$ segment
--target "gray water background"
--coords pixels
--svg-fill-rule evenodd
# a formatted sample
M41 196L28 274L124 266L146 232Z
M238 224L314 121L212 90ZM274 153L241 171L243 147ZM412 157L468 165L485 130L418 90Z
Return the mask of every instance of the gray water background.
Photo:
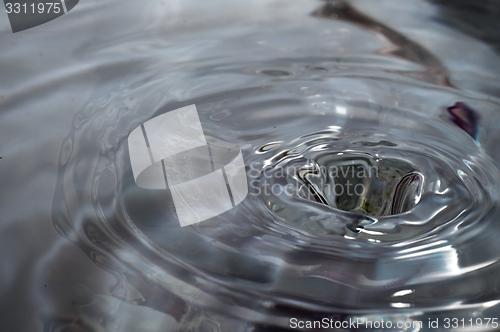
M94 249L80 239L89 237L83 221L96 210L67 191L63 199L72 201L72 227L60 228L57 189L69 183L62 178L61 161L66 158L68 137L73 137L71 160L91 173L103 163L98 153L114 150L126 155L123 141L136 124L191 100L199 105L202 121L215 132L222 127L221 139L236 139L240 145L248 144L246 161L262 158L252 152L270 142L280 141L290 149L296 138L325 129L324 119L304 121L301 115L314 111L312 104L326 102L326 113L357 98L371 101L386 110L394 107L394 122L402 112L415 110L436 122L455 101L465 101L482 115L479 146L457 128L442 125L443 131L452 133L447 146L459 147L492 174L493 186L486 193L495 206L498 177L498 108L500 59L495 49L466 30L442 22L440 8L428 2L352 1L354 6L431 53L431 74L419 75L427 57L406 59L376 52L392 45L381 33L362 26L316 14L326 3L317 1L215 1L205 2L183 1L105 2L83 1L69 14L36 28L12 35L4 13L0 25L0 223L0 288L1 298L0 323L4 331L130 331L211 330L218 331L273 330L273 326L285 328L289 316L313 317L317 312L350 315L396 316L400 319L446 316L498 317L497 252L494 242L494 214L475 226L486 237L464 244L465 267L489 261L491 270L472 269L472 279L490 282L450 281L451 275L438 276L442 282L457 285L446 294L424 289L420 290L430 301L409 300L410 307L398 311L376 296L363 302L349 302L348 298L319 299L326 286L318 278L305 280L308 285L321 285L315 293L304 285L304 294L290 294L291 285L268 297L263 295L288 277L300 265L267 257L268 272L279 277L238 282L239 277L263 268L256 262L232 279L198 270L194 277L178 271L169 272L188 284L172 280L161 256L144 263L126 242L143 241L126 237L119 253L108 248ZM210 225L185 236L219 239L218 256L232 250L224 240L226 223L219 226ZM245 255L261 255L266 238L253 238L241 252ZM402 117L405 124L413 118L416 128L427 120L414 114ZM229 113L243 118L210 124L209 117L221 119ZM238 225L230 227L234 237L249 235ZM213 269L225 275L225 261L214 261ZM189 267L207 258L195 250ZM243 112L255 121L255 127L245 128ZM183 260L182 240L171 253ZM394 125L389 116L375 122L388 128ZM330 125L342 127L347 119L336 116ZM82 192L91 193L91 183L81 180ZM357 120L370 114L351 110ZM339 73L338 83L323 71ZM258 284L271 280L269 289L259 289ZM298 240L315 244L310 234ZM154 245L166 238L158 231ZM372 82L388 78L389 82L374 86ZM258 89L268 85L267 99ZM389 286L390 290L400 290L406 284ZM426 285L425 272L416 284ZM329 279L338 281L347 277L332 275ZM126 166L119 166L116 175L126 171ZM391 279L391 270L384 272L387 280ZM256 199L249 207L262 206ZM381 128L372 128L371 134L377 134ZM228 294L240 297L240 304ZM318 95L315 101L303 99ZM125 196L112 191L108 195Z

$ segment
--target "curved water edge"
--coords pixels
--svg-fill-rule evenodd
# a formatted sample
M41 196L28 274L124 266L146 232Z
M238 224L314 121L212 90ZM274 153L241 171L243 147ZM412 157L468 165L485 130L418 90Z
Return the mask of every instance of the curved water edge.
M100 267L112 273L118 281L112 297L129 304L153 309L175 318L179 329L200 331L207 327L215 331L230 323L235 330L288 328L290 316L305 319L328 317L425 321L442 317L470 318L498 316L499 264L498 226L500 175L498 157L491 147L491 131L486 130L488 119L499 120L493 112L499 108L498 100L486 95L453 87L443 64L432 53L397 32L362 15L344 3L323 5L304 22L279 24L268 40L260 41L255 30L235 29L230 36L207 27L206 35L217 36L217 45L207 44L191 50L185 47L198 37L198 31L186 32L186 42L157 45L157 53L188 55L161 63L156 56L137 69L132 68L124 78L94 93L84 108L75 116L72 129L62 146L52 213L55 228L82 249ZM180 228L169 191L141 190L133 180L126 138L135 127L160 114L195 103L205 135L239 145L246 163L249 197L232 210L196 225ZM459 102L478 114L479 128L476 138L455 122L448 110ZM81 316L93 323L95 319L88 305L80 308ZM87 52L103 52L118 45L107 45ZM325 45L325 30L336 31ZM92 308L104 315L106 305ZM96 296L95 303L110 301Z

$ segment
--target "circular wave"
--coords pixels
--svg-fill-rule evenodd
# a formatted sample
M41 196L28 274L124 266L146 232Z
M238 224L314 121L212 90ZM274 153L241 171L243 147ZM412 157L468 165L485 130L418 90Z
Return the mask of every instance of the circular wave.
M492 304L500 286L494 277L499 271L498 225L500 176L498 164L481 145L481 138L475 139L449 119L448 107L459 101L480 112L493 106L491 100L420 78L430 75L424 64L371 54L370 49L354 50L352 56L322 57L294 53L289 57L259 56L258 45L248 50L258 60L224 59L213 48L206 57L179 61L175 67L159 64L121 81L104 93L96 95L74 120L74 128L63 144L53 209L55 228L83 248L98 265L111 271L142 295L136 296L121 288L114 295L124 301L151 306L159 291L167 304L162 309L186 324L186 317L203 316L219 322L228 318L275 327L287 327L291 313L297 317L312 317L318 313L348 317L401 317L415 319L454 311L455 317L498 309ZM250 192L240 206L194 226L180 227L169 190L146 190L137 186L133 180L126 140L131 131L145 121L163 113L195 103L206 135L237 144L243 152ZM362 40L370 35L345 23L328 22L341 29L351 28ZM231 49L236 41L232 39L221 50ZM243 41L255 38L244 34Z

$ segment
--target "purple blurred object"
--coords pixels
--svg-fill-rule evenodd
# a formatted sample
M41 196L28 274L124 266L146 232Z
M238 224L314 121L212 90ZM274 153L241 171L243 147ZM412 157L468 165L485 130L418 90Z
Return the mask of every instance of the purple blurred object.
M447 109L451 116L450 120L463 130L467 132L470 136L476 140L479 130L478 123L480 116L472 109L462 102L457 102L452 106Z

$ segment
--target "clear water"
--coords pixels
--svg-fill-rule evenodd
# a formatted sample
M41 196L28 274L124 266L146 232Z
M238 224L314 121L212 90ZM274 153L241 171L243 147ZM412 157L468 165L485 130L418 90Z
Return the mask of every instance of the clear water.
M3 28L0 55L0 166L1 258L2 330L17 331L281 331L290 328L290 319L319 320L326 317L339 321L362 318L380 322L423 322L423 327L336 329L342 331L446 331L445 318L463 320L466 328L476 331L486 330L486 318L500 318L500 248L499 201L500 55L483 40L445 19L446 10L431 2L355 1L351 3L312 1L210 1L81 2L72 13L27 32L14 34ZM233 210L193 226L180 228L169 191L142 190L134 184L127 147L127 135L141 123L171 110L196 103L205 134L241 146L247 168L250 196ZM439 328L428 326L438 318Z

